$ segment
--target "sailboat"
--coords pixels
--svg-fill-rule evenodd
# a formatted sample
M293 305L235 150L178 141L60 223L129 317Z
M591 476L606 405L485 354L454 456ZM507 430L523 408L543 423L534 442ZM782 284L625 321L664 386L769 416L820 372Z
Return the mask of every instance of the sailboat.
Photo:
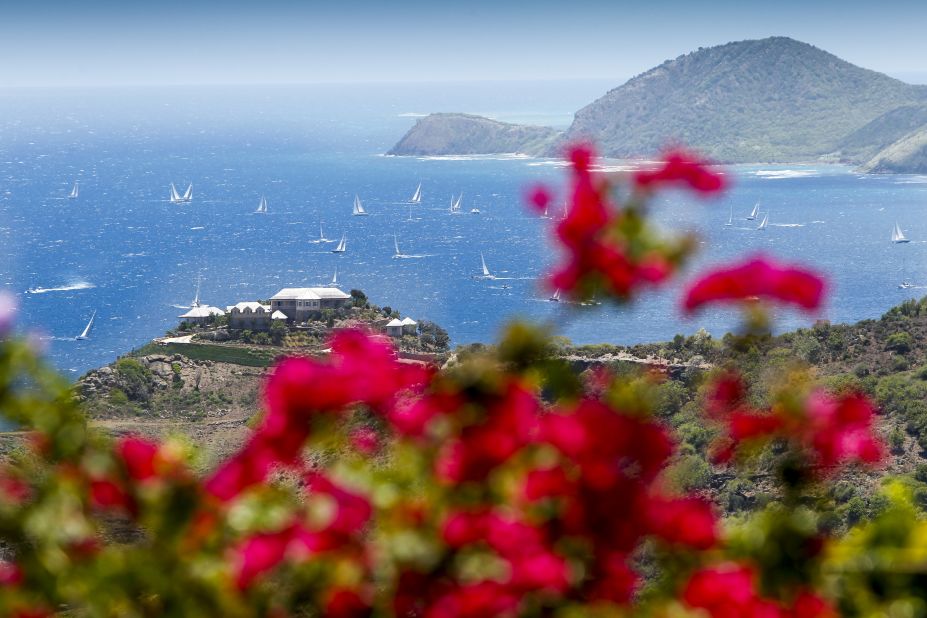
M488 268L486 263L482 252L480 252L482 272L483 274L483 278L489 279L493 279L495 278L491 273Z
M542 219L549 219L551 218L549 214L549 206L545 206L545 210L541 216Z
M419 204L421 201L421 183L419 183L413 195L408 202L411 204Z
M261 214L265 214L268 212L267 207L267 203L266 199L263 195L260 200L259 204L255 212L256 214L260 213Z
M911 241L906 238L898 223L896 222L893 229L891 237L891 242L896 244L907 243Z
M757 230L766 230L768 226L769 217L769 213L767 212L764 217L762 221L757 228Z
M398 240L396 235L394 233L394 241L395 253L393 257L396 258L402 258L406 257L405 255L401 253L398 243Z
M750 214L747 218L747 220L755 220L759 214L760 202L758 201L753 208Z
M89 334L93 325L94 320L96 311L94 311L89 321L84 329L80 335L76 337L76 340L86 340L89 338Z
M170 203L186 203L192 201L192 182L188 187L183 195L179 194L173 182L170 185Z
M906 266L906 260L903 256L902 267L902 282L898 286L899 289L908 289L914 287L914 285L906 276L907 269Z
M195 297L191 304L191 308L196 308L200 306L200 295L201 279L198 277L196 290Z
M337 280L338 278L338 274L337 267L334 272L333 277L331 281L330 286L336 286L338 282Z
M71 191L68 196L69 199L74 199L78 198L79 194L79 187L78 182L75 181L75 182Z
M346 251L346 238L344 234L343 234L342 238L339 242L337 246L331 251L334 253L341 253Z
M450 212L454 214L460 214L461 210L462 193L454 200L453 196L451 205Z
M552 302L559 302L561 297L561 291L558 287L558 289L556 289L554 293L549 299Z
M725 227L729 227L733 226L733 205L731 205L730 208L730 212L728 221L725 225Z
M356 194L353 206L353 216L364 216L368 215L361 202L358 196Z

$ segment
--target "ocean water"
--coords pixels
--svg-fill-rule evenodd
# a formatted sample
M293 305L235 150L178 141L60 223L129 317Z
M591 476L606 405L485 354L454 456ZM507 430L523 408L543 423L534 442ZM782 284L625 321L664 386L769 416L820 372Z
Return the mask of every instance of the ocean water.
M282 287L327 284L336 268L343 289L362 288L374 302L445 326L455 343L492 340L506 321L517 316L549 322L555 331L577 342L632 343L665 339L704 328L719 336L736 325L736 314L718 311L685 319L677 309L681 284L647 295L630 307L603 306L586 310L548 301L540 280L557 257L548 222L528 213L521 200L524 187L541 180L562 187L567 172L557 161L515 157L388 158L382 155L424 112L462 110L512 121L565 126L574 110L616 84L573 82L506 84L341 85L261 88L179 88L124 90L0 90L0 284L19 295L21 328L40 334L53 364L74 376L105 363L173 327L202 278L201 300L219 306L269 297ZM807 324L820 317L836 322L878 317L888 308L927 289L927 176L862 176L841 165L729 167L733 187L720 199L701 200L684 193L668 193L654 207L654 217L669 232L694 229L701 239L699 256L682 281L711 264L755 250L810 264L828 276L828 305L816 316L783 311L776 324L779 330ZM194 201L187 205L170 204L167 197L171 181L181 190L193 182ZM769 229L761 231L744 218L757 200L770 215ZM317 243L320 222L328 239L347 238L348 252L331 254L334 244ZM913 242L894 246L888 239L896 220ZM74 341L93 311L98 313L90 340ZM353 195L359 195L371 216L351 217ZM479 280L481 251L497 280ZM409 212L407 200L421 181L423 201ZM451 198L462 193L463 215L449 214ZM253 214L262 195L268 200L268 215ZM394 234L403 252L415 257L393 259ZM80 198L67 200L73 181L80 181ZM897 288L904 276L917 285L908 291ZM723 227L733 206L735 226Z

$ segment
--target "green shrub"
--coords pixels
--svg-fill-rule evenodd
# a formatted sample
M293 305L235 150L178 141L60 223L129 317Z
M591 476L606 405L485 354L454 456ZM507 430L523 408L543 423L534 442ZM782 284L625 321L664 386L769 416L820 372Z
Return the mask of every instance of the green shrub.
M125 357L120 359L116 362L115 367L121 386L129 400L134 401L147 402L153 389L153 378L150 370L135 359L130 357Z
M885 344L885 349L901 353L907 353L911 348L913 344L913 339L909 333L905 332L896 332L888 337Z

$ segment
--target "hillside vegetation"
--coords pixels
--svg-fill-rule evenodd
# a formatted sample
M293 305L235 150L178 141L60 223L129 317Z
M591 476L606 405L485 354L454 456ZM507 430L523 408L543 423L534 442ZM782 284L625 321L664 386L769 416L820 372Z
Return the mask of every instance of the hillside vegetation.
M880 73L856 66L818 48L786 37L771 37L700 49L664 63L626 82L578 111L566 133L538 127L522 127L464 114L433 114L419 121L389 153L411 155L487 154L517 152L560 157L565 144L579 140L593 140L605 156L620 158L646 158L675 143L683 143L720 162L791 162L823 159L858 164L873 172L927 172L922 132L927 126L927 87L910 85Z

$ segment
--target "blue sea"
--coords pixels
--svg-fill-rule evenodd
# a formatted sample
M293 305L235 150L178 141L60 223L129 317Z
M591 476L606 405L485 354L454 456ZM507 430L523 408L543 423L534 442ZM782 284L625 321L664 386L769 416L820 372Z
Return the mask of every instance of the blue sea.
M547 301L540 279L557 257L548 222L529 213L522 203L523 188L540 180L562 187L567 172L558 161L509 156L424 158L382 156L424 112L467 111L508 121L567 126L574 111L617 84L606 82L383 84L252 87L0 90L0 284L19 295L21 328L41 336L53 364L74 377L160 335L177 323L201 278L201 300L218 306L271 297L281 287L327 284L336 270L343 289L362 288L372 301L445 326L456 344L493 341L503 323L517 316L544 321L574 342L627 344L666 339L703 328L718 336L736 326L736 314L721 311L685 319L678 310L679 285L647 295L631 307L603 306L583 310ZM811 324L818 317L841 323L880 316L887 308L927 290L927 176L861 176L848 167L825 165L729 167L733 187L720 199L701 200L684 193L668 193L655 206L654 217L669 232L694 230L701 239L699 256L683 280L709 265L747 252L761 251L812 265L829 276L828 305L816 316L784 311L777 319L778 330ZM171 181L182 191L192 182L194 202L181 206L167 201ZM765 232L743 219L758 200L771 221ZM320 223L329 239L347 238L347 253L332 254L333 244L317 243ZM896 220L913 242L894 246L889 237ZM94 310L97 318L89 340L74 341ZM371 216L353 218L350 207L357 193ZM424 199L410 213L407 201L420 182ZM496 280L479 280L481 251ZM462 215L448 213L452 197L462 193ZM262 196L267 198L268 214L253 214ZM414 257L394 260L394 234L403 253ZM79 199L66 199L75 180L81 185ZM898 289L903 277L915 282L914 289ZM734 226L724 227L733 206Z

